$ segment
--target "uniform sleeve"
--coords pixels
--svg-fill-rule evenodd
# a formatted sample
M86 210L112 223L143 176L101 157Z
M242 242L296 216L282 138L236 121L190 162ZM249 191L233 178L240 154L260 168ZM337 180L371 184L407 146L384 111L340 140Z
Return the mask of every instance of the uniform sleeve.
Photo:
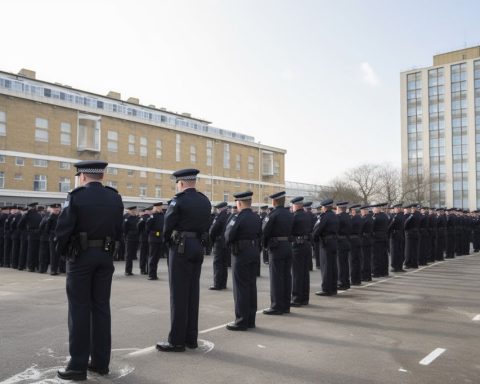
M67 201L64 208L59 216L55 230L55 237L57 244L57 249L60 255L64 255L66 251L69 240L74 231L77 220L77 214L76 209L74 205L72 196L68 195Z
M238 216L239 215L234 215L230 221L228 223L225 230L225 240L226 244L229 244L236 240L237 233L239 224L241 220Z
M164 242L168 242L171 236L173 231L179 220L179 212L178 201L174 199L170 204L165 214L164 220L163 235Z
M269 215L263 220L262 227L262 242L265 246L267 245L271 235L271 233L275 219L275 214L273 213Z

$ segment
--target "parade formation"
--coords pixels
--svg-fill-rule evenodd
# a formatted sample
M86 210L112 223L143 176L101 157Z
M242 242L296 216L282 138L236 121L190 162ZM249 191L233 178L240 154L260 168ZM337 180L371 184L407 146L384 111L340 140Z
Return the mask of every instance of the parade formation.
M57 374L64 379L85 380L87 370L108 375L111 343L110 294L114 260L125 260L125 277L133 276L133 262L138 259L140 273L153 282L157 279L159 258L167 257L170 294L171 328L167 340L157 343L156 349L163 352L183 352L187 348L197 348L200 291L199 280L204 256L212 253L214 278L210 289L220 291L227 288L230 267L235 309L234 320L225 327L231 331L244 331L254 328L257 309L257 292L256 281L262 262L269 265L270 293L270 307L262 311L266 315L282 315L290 313L292 307L308 306L310 299L310 272L314 266L322 272L321 290L315 295L333 297L341 290L371 282L373 278L386 278L391 273L400 273L448 258L480 251L480 213L454 208L430 208L417 203L401 204L359 204L355 202L323 200L315 208L301 196L293 197L287 206L285 191L280 191L270 195L272 206L252 207L253 192L249 191L234 194L235 207L222 202L212 206L207 197L196 190L197 169L184 169L173 173L178 192L171 200L139 209L135 206L124 207L117 190L101 185L107 162L86 161L75 164L83 184L70 192L64 205L53 203L45 207L33 202L26 206L14 205L2 207L0 218L0 267L57 275L67 273L67 295L69 302L70 364Z

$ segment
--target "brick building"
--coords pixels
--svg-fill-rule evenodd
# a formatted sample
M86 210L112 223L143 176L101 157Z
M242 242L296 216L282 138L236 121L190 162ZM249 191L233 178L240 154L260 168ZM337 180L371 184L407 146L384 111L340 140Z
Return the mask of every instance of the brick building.
M256 143L253 137L213 127L209 122L184 113L174 113L152 105L144 106L135 98L122 99L119 93L111 92L104 96L76 89L65 85L37 80L34 71L21 70L18 75L0 71L0 203L35 201L46 202L65 200L66 192L75 187L74 163L80 159L100 159L110 162L104 182L118 189L125 201L148 204L154 201L170 199L175 194L175 185L169 178L175 169L194 167L201 170L198 188L213 201L233 201L232 193L248 189L254 191L255 204L264 203L272 192L285 188L284 165L285 150Z

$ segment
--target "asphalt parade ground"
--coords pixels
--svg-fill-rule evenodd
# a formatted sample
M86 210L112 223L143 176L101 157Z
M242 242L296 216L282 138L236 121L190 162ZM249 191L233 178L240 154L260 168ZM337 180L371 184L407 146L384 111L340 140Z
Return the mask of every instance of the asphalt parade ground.
M311 273L311 298L309 307L293 308L291 313L280 316L257 315L256 329L243 332L232 332L225 329L225 324L233 320L233 299L230 276L227 291L208 291L212 281L212 258L207 256L202 269L199 329L199 348L181 353L156 352L154 346L157 341L166 340L169 328L169 293L165 259L160 260L159 281L149 281L139 273L137 260L134 276L124 277L124 262L116 262L111 301L113 349L109 375L104 377L88 373L88 383L243 383L333 383L337 384L436 383L480 383L480 253L436 263L404 274L395 274L349 290L334 297L320 297L313 294L320 286L320 273L316 270ZM68 361L67 308L64 277L0 268L0 384L65 382L56 377L56 371ZM269 306L268 266L262 265L262 276L257 280L259 310Z

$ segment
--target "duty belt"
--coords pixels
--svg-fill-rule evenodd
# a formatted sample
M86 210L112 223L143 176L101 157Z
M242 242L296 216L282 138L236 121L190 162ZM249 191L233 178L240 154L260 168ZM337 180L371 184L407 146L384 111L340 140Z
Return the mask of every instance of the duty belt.
M103 239L99 239L97 240L88 240L87 243L88 247L91 248L103 248L105 243L105 240Z
M324 235L326 236L322 236L323 241L324 240L335 239L338 237L335 235Z
M199 238L199 236L197 232L194 232L182 231L177 233L181 234L179 235L185 238Z
M245 239L243 240L239 240L235 241L236 244L241 247L249 246L249 245L254 247L257 246L258 242L258 240L253 239L251 240Z
M351 239L355 239L360 238L360 235L356 234L352 234L354 235L350 235L350 237Z
M348 236L346 235L338 235L337 238L340 239L348 239Z
M291 239L287 236L282 236L284 237L271 237L270 240L284 241L288 241Z

